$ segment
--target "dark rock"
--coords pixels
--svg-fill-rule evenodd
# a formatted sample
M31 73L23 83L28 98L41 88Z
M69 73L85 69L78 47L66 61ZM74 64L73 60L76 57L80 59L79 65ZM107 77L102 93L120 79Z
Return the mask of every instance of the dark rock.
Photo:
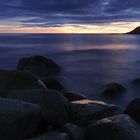
M122 113L121 109L118 107L114 105L106 104L105 102L93 100L78 100L80 101L75 101L71 103L71 122L80 126L87 126L93 122L97 120L99 120L106 117Z
M121 85L117 83L112 83L108 84L104 87L103 88L101 93L105 95L114 96L118 95L124 92L125 90L126 92L126 88Z
M41 107L38 105L33 104L29 103L26 103L21 101L8 99L4 98L0 98L0 140L25 140L25 138L27 138L31 136L35 133L36 129L41 117Z
M37 104L41 106L42 107L42 111L44 118L45 121L49 124L55 125L57 126L62 125L66 123L68 119L68 108L69 104L68 102L63 96L60 92L53 90L22 90L20 91L16 90L18 91L13 91L8 93L7 98L18 99L23 101Z
M137 79L132 80L132 84L134 84L139 86L140 84L140 78L135 78Z
M62 93L64 94L62 95L66 98L67 98L68 101L73 101L85 99L86 97L80 93L75 92L71 91L66 91Z
M25 71L12 71L4 70L0 70L0 90L2 94L2 96L6 95L4 94L11 90L20 89L45 89L46 87L42 82L29 72Z
M68 135L65 133L54 132L56 131L52 132L49 132L45 134L43 134L37 137L29 139L27 140L70 140Z
M65 124L63 127L63 131L69 135L70 139L71 140L83 140L84 138L85 130L82 128L76 125L69 123Z
M45 84L48 89L53 89L61 91L65 89L63 85L57 80L53 78L44 78L46 79L41 79L41 81Z
M127 33L128 34L140 34L140 26L138 27L137 27L133 30Z
M29 71L39 77L45 77L53 73L59 72L61 69L57 64L50 59L43 57L44 56L35 55L35 56L24 58L22 58L19 62L19 63L17 67L18 70L25 70Z
M125 111L125 115L126 114L130 115L133 119L139 123L140 123L140 98L138 98L129 103Z
M106 118L105 118L94 123L87 129L86 134L86 135L85 139L88 140L140 140L140 128L136 122L130 117L126 115L117 115L119 116L114 116Z

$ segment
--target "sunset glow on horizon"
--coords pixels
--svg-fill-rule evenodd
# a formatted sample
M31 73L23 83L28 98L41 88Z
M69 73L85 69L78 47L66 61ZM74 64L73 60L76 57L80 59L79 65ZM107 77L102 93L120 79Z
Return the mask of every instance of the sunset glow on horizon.
M2 12L0 14L0 33L124 33L128 32L138 26L140 26L140 9L139 11L140 3L138 0L133 1L131 0L103 0L105 1L97 0L74 0L76 1L68 0L60 0L62 1L54 0L15 0L0 0L0 8Z
M0 33L67 33L65 34L72 33L88 33L86 34L95 33L99 34L104 33L124 33L128 32L136 27L140 25L140 22L113 22L108 24L102 25L103 24L97 25L82 25L66 24L61 27L49 27L45 28L41 27L23 27L17 24L13 25L11 24L10 26L2 24L0 26Z

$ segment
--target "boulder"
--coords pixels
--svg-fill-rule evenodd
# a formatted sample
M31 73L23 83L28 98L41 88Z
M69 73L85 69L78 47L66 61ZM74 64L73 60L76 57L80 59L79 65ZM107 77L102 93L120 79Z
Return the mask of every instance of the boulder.
M40 80L45 84L48 89L54 89L60 91L64 90L65 89L63 85L57 80L53 78L45 78Z
M69 104L68 102L63 96L60 92L53 90L16 90L18 91L13 91L8 93L7 96L7 98L16 99L22 100L23 101L37 104L41 106L42 108L42 113L44 117L44 120L49 124L55 125L57 126L62 125L67 122L68 118L68 108Z
M64 91L66 92L62 92L64 97L68 99L67 100L71 102L71 101L82 100L86 98L83 94L72 91Z
M49 132L45 134L40 135L40 136L29 139L27 140L70 140L68 135L66 133L54 132L56 131L52 132L54 131L50 132Z
M112 83L105 85L103 88L101 93L105 95L114 96L119 95L127 90L126 89L126 88L121 85L117 83Z
M8 99L4 98L0 98L0 140L25 140L25 138L31 137L35 132L39 123L41 116L41 108L39 105L23 102L21 101Z
M71 140L84 140L84 138L85 130L83 128L73 124L69 123L65 124L63 127L63 131L69 135L70 139Z
M37 79L35 76L30 73L26 71L12 71L4 70L0 70L0 90L1 96L5 96L6 93L12 90L19 89L46 89L46 87L41 80Z
M36 55L34 56L25 58L21 58L18 64L17 69L18 70L25 70L29 71L39 77L45 77L53 73L60 72L61 68L54 62L50 59L44 57L42 56Z
M117 106L105 103L105 102L94 100L90 100L84 99L86 100L81 100L72 102L70 106L71 114L70 112L71 116L71 122L80 126L87 126L93 122L106 117L122 113L121 109Z
M139 126L130 116L126 115L119 115L110 117L97 121L97 122L92 124L87 130L85 135L85 139L88 140L140 140L140 128Z
M126 114L130 115L133 119L139 123L140 123L140 98L136 98L138 99L135 99L131 102L129 103L125 111L125 115Z

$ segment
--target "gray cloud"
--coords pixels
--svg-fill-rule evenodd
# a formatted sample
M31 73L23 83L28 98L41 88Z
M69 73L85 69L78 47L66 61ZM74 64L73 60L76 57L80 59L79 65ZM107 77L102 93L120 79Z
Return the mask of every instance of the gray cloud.
M18 21L20 21L22 26L25 27L59 27L65 24L87 24L104 23L108 23L118 21L139 21L140 19L140 4L139 0L103 0L71 0L1 0L0 3L0 20L9 19L14 18ZM24 16L24 21L23 19Z

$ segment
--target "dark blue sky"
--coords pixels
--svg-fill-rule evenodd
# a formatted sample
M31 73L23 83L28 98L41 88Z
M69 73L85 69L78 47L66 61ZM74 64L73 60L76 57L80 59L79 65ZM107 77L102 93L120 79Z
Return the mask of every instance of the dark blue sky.
M66 25L72 25L74 29L75 28L81 26L82 26L83 29L86 24L87 28L89 26L103 26L103 25L107 26L107 24L112 26L111 22L112 23L124 23L122 24L131 23L138 23L134 25L137 25L140 20L140 1L138 0L0 0L0 22L1 28L6 26L10 29L11 28L51 28L61 28L65 26Z

